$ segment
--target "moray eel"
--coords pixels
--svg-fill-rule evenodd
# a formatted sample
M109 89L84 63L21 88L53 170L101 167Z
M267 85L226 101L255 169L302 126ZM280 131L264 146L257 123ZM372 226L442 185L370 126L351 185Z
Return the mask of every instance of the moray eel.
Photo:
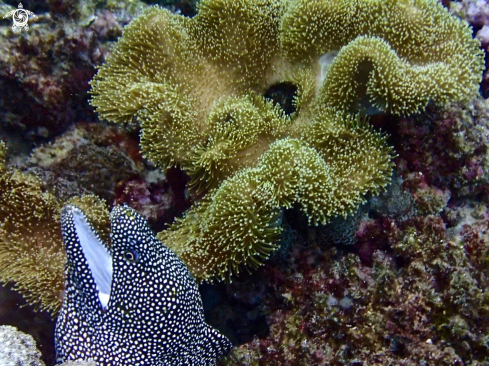
M144 219L136 212L126 206L116 206L111 213L111 248L104 244L83 212L72 204L63 209L61 216L62 233L67 255L65 297L56 325L55 336L57 363L80 359L92 359L99 365L158 366L215 365L220 356L229 352L232 346L227 338L205 323L201 298L194 280L183 262L170 250L157 240Z

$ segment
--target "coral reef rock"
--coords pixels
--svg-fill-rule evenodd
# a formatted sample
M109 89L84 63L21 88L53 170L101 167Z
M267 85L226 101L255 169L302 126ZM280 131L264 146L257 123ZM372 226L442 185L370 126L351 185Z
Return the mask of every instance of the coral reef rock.
M34 339L29 335L17 330L15 327L9 326L0 326L0 364L3 366L45 366L44 362L40 361L41 353L37 348Z
M265 337L257 338L236 348L224 362L226 366L251 365L332 365L336 366L357 365L486 365L489 358L487 343L489 327L489 308L487 260L489 251L489 242L486 235L487 221L479 219L484 227L481 234L466 224L456 241L448 240L455 233L448 233L441 218L429 216L392 222L385 228L385 248L373 250L371 264L365 265L355 253L340 253L335 246L321 251L311 242L304 246L296 243L287 263L277 268L265 267L261 276L269 278L272 290L267 296L263 307L268 309L267 321L271 332ZM479 213L488 211L486 206ZM371 240L382 239L378 235Z
M450 189L452 196L459 197L469 196L474 197L489 188L489 102L479 97L468 103L464 104L454 103L450 104L443 110L437 110L411 118L405 118L401 120L396 133L401 140L396 146L396 150L399 154L396 165L401 168L401 175L405 169L422 175L416 178L412 173L408 180L421 180L426 184L434 186L442 190ZM421 183L415 185L421 188Z
M3 51L0 55L0 101L2 105L0 132L5 130L9 133L22 133L24 142L44 142L48 138L63 131L77 121L97 121L87 102L88 81L92 78L95 72L94 67L103 63L110 50L110 45L122 32L123 26L148 5L140 1L126 0L119 1L105 0L76 0L68 2L43 0L39 1L28 1L23 1L24 8L35 13L38 17L29 19L29 32L12 32L12 22L4 20L0 26L0 46ZM2 16L15 7L6 7L5 12L1 12ZM0 1L1 7L6 6Z

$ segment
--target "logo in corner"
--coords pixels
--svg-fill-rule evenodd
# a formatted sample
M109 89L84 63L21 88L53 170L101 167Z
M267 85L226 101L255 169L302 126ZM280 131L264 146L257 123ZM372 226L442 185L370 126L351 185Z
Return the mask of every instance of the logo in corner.
M37 16L32 12L28 10L23 9L23 4L19 2L18 9L10 11L2 17L5 18L12 17L13 24L12 27L13 32L18 33L22 31L23 28L26 32L29 28L28 24L29 16L37 19Z

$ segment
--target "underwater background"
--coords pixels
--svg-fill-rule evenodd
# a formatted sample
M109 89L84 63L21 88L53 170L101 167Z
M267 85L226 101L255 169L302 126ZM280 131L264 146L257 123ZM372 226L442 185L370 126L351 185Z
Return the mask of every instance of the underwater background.
M187 263L195 277L205 280L199 286L207 322L228 337L235 347L217 365L489 365L489 101L489 75L487 68L489 44L489 4L486 0L440 1L440 7L469 24L484 68L475 94L461 87L471 98L454 92L437 103L428 102L421 107L378 108L368 112L368 132L377 138L387 161L379 170L378 185L365 188L353 201L354 210L345 209L318 220L295 202L280 205L279 215L274 211L264 229L273 231L273 240L258 249L266 252L241 263L222 264L227 272L207 275L190 258ZM55 365L54 334L56 315L62 302L64 258L59 231L59 208L69 201L84 207L102 228L106 208L126 203L147 219L152 230L161 233L200 201L209 188L195 183L196 169L158 161L150 147L142 154L140 143L142 113L124 124L112 117L113 100L90 103L90 82L110 56L125 26L153 4L192 19L199 11L195 1L81 0L22 1L23 8L34 13L27 30L12 31L12 18L0 18L0 141L0 259L0 326L12 326L34 338L28 338L11 328L0 327L0 365ZM277 89L265 88L262 94L290 116L300 104L288 82L280 82ZM0 16L17 9L19 2L0 1ZM465 65L477 61L460 60L460 81L464 81ZM171 230L163 240L181 240ZM432 2L408 0L398 2L417 5ZM304 15L305 22L313 22L314 15ZM216 254L218 264L227 260ZM257 3L243 0L235 4Z

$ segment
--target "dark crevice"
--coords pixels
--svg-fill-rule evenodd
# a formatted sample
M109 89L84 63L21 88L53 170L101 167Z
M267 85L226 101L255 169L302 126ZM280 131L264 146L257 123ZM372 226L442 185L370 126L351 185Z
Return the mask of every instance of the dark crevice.
M296 106L293 99L297 96L298 87L294 84L290 82L282 82L272 85L265 93L263 97L273 102L274 105L279 105L286 115L292 115L296 110Z

